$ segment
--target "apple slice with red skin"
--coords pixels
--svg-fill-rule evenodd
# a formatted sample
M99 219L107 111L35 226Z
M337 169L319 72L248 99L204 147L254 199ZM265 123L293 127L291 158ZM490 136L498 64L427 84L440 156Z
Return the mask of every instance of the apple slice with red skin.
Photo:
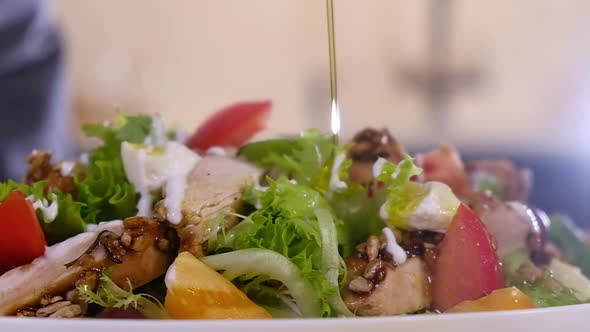
M438 257L434 263L432 277L432 293L433 307L437 310L443 312L461 302L468 300L475 300L487 295L495 290L505 287L501 265L493 241L485 226L474 212L465 205L461 204L449 226L444 238L439 247Z
M225 147L233 147L237 148L243 145L256 134L265 128L272 108L272 103L269 99L265 101L236 103L212 114L194 133L185 143L189 148L204 151L214 146Z

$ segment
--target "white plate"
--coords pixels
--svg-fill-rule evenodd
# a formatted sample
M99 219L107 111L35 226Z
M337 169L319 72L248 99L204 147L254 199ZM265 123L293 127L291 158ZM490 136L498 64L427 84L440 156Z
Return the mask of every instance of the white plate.
M133 320L104 320L94 319L60 320L50 319L0 318L0 332L50 331L69 332L113 332L117 331L134 332L168 332L203 331L226 332L230 331L251 332L277 331L284 332L315 332L326 331L349 332L377 332L381 331L394 332L402 331L407 332L439 332L446 331L485 332L532 331L537 332L550 331L573 332L590 330L590 304L551 308L484 313L436 315L424 315L378 318L326 319L270 320L228 321L167 321Z

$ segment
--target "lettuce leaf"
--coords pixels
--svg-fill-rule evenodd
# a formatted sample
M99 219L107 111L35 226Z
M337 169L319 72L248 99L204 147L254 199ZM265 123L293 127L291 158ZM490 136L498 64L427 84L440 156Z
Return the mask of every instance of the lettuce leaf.
M409 181L412 177L422 171L414 165L412 158L408 156L397 165L385 161L382 171L377 180L381 185L368 187L349 181L349 170L352 163L352 159L345 159L338 171L338 179L346 183L346 187L330 192L330 181L335 156L347 153L347 147L340 147L334 144L330 136L322 134L315 130L305 131L299 138L270 140L248 144L240 150L240 154L249 160L268 169L280 170L282 174L295 179L298 183L312 188L323 195L332 207L334 212L343 223L337 226L339 244L342 254L346 257L351 254L355 245L366 240L369 235L380 233L385 224L380 215L380 207L388 200L387 209L393 226L403 226L409 216L427 193L428 189Z
M48 243L49 245L60 242L80 233L86 231L86 223L81 216L82 203L74 201L73 197L69 194L65 194L57 190L56 189L53 193L57 199L58 205L58 213L54 221L41 223L43 229Z
M304 272L288 258L274 251L266 249L250 248L219 254L206 256L200 259L210 267L218 271L223 271L223 276L231 280L247 294L264 307L272 308L273 313L285 317L285 312L291 312L286 315L293 315L305 317L321 317L325 310L325 303L321 303L317 292L312 284L312 280L307 279Z
M323 265L325 255L323 251L322 230L315 210L322 209L330 211L329 205L320 193L306 186L293 183L283 177L276 180L269 179L270 186L264 191L253 190L248 196L251 204L261 207L227 232L215 237L216 241L209 241L209 250L214 253L254 248L270 250L280 254L285 257L299 269L306 280L310 282L321 305L321 316L331 316L335 314L330 303L334 303L333 296L338 293L338 285L334 285L327 277L326 270ZM262 291L262 287L255 286L264 283L249 283L249 289L255 288ZM333 247L335 257L339 257L337 249ZM344 266L338 266L339 272L343 273ZM321 222L338 222L338 220L325 220Z
M99 138L103 144L91 151L89 157L90 163L86 172L86 176L82 181L77 181L78 199L82 203L81 214L83 219L88 223L96 223L109 220L125 218L136 214L136 205L139 197L134 187L126 178L121 155L121 141L142 142L149 134L149 129L152 119L144 115L134 116L125 116L120 113L113 125L85 125L84 130L87 136Z
M373 187L369 189L353 182L347 181L348 187L333 194L329 201L337 217L343 221L342 226L338 227L338 232L340 249L343 256L347 257L353 254L356 245L367 240L368 236L380 234L385 224L379 214L380 207L383 205L387 197L387 191L383 188Z
M85 302L91 304L96 304L105 308L130 309L135 309L142 313L146 318L157 319L162 319L167 317L164 307L156 298L151 295L143 293L138 294L134 294L131 282L127 280L128 284L126 285L129 291L123 289L117 285L109 278L107 274L103 273L100 277L97 290L93 291L91 288L84 284L77 287L80 299Z
M0 203L6 200L6 199L11 192L18 190L22 192L25 197L32 195L36 198L40 198L44 197L44 193L46 181L39 181L31 185L22 183L17 183L9 179L6 183L0 183Z
M505 279L508 286L514 286L518 288L531 298L537 307L550 307L577 304L582 303L575 295L572 289L563 286L559 281L555 279L550 271L545 268L543 276L534 282L530 282L518 272L518 268L524 263L528 263L533 264L525 248L511 254L502 261L504 269ZM557 283L562 289L557 292L546 286L550 283Z
M384 164L383 169L377 180L384 183L387 189L387 199L385 207L387 214L387 222L392 226L403 229L408 229L410 216L428 193L428 188L423 185L409 181L413 176L418 175L423 171L420 168L416 167L411 157L407 154L404 159L396 165L388 162Z
M331 162L335 154L337 147L333 142L330 136L323 134L317 130L311 129L303 132L300 137L288 139L269 140L248 144L241 149L239 153L250 161L266 168L273 168L282 171L284 175L287 175L297 181L297 183L309 186L324 193L329 180Z
M559 214L555 214L550 217L551 221L549 232L549 236L551 241L558 245L573 264L579 266L583 273L588 277L590 277L590 248L587 247L581 239L579 235L581 231L578 229L569 217Z

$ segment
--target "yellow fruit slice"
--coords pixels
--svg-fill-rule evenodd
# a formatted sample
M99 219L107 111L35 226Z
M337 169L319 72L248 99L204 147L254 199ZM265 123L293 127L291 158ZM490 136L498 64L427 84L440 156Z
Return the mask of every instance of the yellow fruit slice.
M271 318L270 314L264 309L253 302L241 291L228 280L189 253L184 251L176 259L169 269L166 277L167 293L165 301L165 308L172 319L258 319Z
M456 313L475 312L490 311L513 310L535 308L535 306L531 299L525 294L515 287L509 287L496 290L488 295L472 301L464 301L444 312L447 313Z

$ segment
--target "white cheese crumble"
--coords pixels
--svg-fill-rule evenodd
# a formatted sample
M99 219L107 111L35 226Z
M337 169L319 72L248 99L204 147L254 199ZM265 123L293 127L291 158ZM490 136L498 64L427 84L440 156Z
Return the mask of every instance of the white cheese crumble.
M57 216L58 212L58 206L57 197L53 194L51 194L51 202L44 198L36 199L33 195L27 196L29 197L25 198L31 202L35 210L40 210L43 216L45 222L50 222L54 221Z
M225 150L221 147L217 146L213 146L208 149L207 148L206 154L209 155L221 156L225 156L226 154Z
M340 179L340 169L342 164L345 160L345 154L342 153L335 156L332 167L329 185L329 188L331 192L338 190L347 188L347 184Z
M79 162L84 165L88 165L89 163L89 154L87 153L82 153L79 158Z
M75 167L76 163L71 161L64 161L60 163L60 172L61 176L67 176L71 175L72 172L74 167Z
M377 178L381 173L385 164L387 163L387 160L381 157L377 159L377 160L373 165L372 170L374 179L375 178Z
M422 230L428 230L438 232L445 232L448 226L456 212L460 202L453 193L451 189L446 184L439 182L429 182L425 184L429 189L427 194L409 217L409 224L413 229Z
M394 233L389 227L384 227L382 232L386 238L387 242L386 249L392 256L394 262L398 265L404 264L407 259L407 255L404 249L398 244Z

